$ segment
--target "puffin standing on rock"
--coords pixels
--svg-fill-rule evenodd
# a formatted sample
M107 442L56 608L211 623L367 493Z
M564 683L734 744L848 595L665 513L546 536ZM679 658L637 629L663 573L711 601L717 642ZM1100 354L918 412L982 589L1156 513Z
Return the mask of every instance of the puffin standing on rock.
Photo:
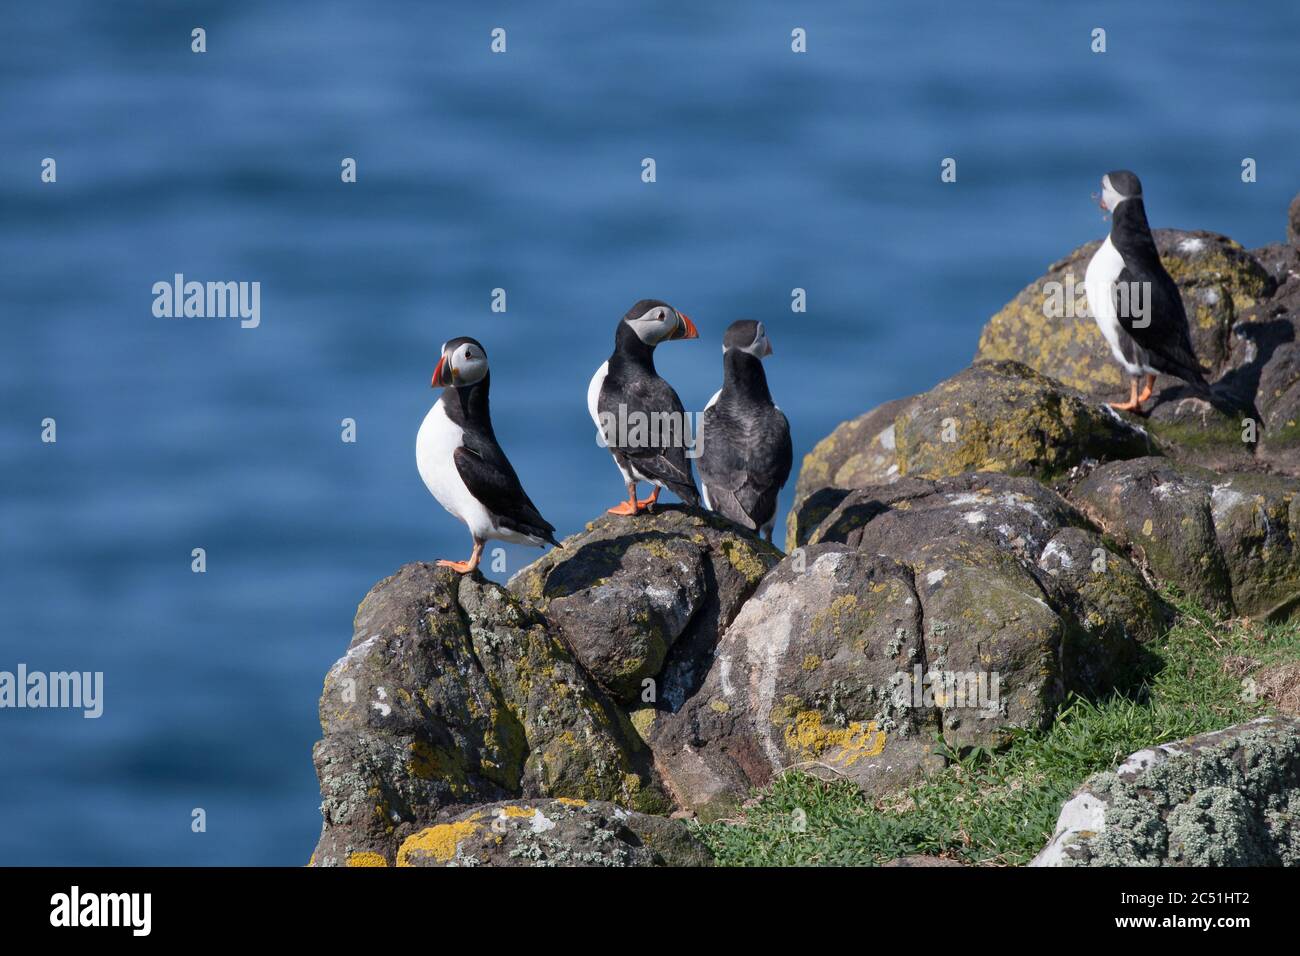
M698 338L698 331L689 318L663 301L646 299L635 303L618 324L613 355L597 369L588 387L587 406L603 443L610 451L627 487L628 499L607 510L612 514L633 515L653 507L665 486L689 505L697 507L699 499L686 449L688 432L686 412L675 390L655 372L654 348L665 340ZM643 480L655 486L650 498L637 500L636 485ZM664 443L665 432L676 437Z
M1156 375L1162 372L1185 381L1197 396L1210 402L1212 395L1190 341L1187 318L1179 289L1161 263L1146 216L1140 181L1134 173L1122 169L1103 176L1099 204L1113 215L1110 233L1089 263L1085 275L1085 289L1091 312L1116 360L1130 376L1131 391L1128 403L1109 403L1118 410L1142 413L1142 403L1151 397ZM1146 375L1143 391L1139 395L1137 378Z
M772 400L761 361L773 351L762 322L743 320L732 323L724 335L723 350L724 385L710 400L702 415L701 432L706 438L699 463L705 506L746 528L763 533L770 544L778 496L792 469L792 446L788 420Z
M416 439L416 465L427 488L444 508L466 524L473 538L473 552L467 561L438 560L437 564L464 574L476 570L487 539L539 546L560 544L553 536L554 528L540 514L523 489L514 470L495 437L489 413L489 373L486 351L474 338L462 337L445 342L430 385L445 390L423 420Z

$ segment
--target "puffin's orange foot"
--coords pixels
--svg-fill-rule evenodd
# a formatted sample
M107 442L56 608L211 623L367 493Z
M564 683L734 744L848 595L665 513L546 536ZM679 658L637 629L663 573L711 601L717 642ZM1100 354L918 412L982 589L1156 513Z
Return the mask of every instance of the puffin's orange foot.
M1107 403L1114 409L1118 411L1131 412L1141 414L1141 400L1136 399L1125 403Z
M1140 405L1151 398L1153 394L1153 388L1155 381L1155 376L1148 376L1143 389L1137 398L1140 411Z
M638 510L652 510L657 501L659 494L657 489L648 499L639 499L637 502Z
M474 570L475 564L469 560L463 561L440 560L436 562L437 566L450 568L457 572L462 574L470 572Z
M633 503L632 501L623 501L617 505L608 509L606 513L617 515L628 516L636 514L641 510L640 506L640 502Z

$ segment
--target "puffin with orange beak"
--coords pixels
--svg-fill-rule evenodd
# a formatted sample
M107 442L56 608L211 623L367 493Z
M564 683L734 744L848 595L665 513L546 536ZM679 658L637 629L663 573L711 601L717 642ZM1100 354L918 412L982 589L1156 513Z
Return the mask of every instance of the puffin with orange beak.
M665 486L690 506L698 506L699 499L687 449L691 437L686 412L675 390L655 371L654 348L663 341L698 338L698 330L688 317L661 300L638 301L617 324L614 353L596 372L589 385L587 397L589 412L597 427L598 441L608 448L622 476L629 497L608 510L610 514L631 515L653 508ZM649 482L655 487L648 499L637 499L637 482Z
M1085 290L1092 315L1116 361L1130 377L1129 401L1109 404L1117 410L1143 414L1142 404L1152 397L1158 373L1181 379L1188 387L1190 394L1210 402L1222 404L1212 391L1191 342L1189 326L1180 290L1162 263L1146 215L1141 182L1132 171L1115 170L1102 177L1099 204L1113 218L1109 234L1089 262L1085 274ZM1137 380L1146 376L1140 395Z
M439 504L467 525L473 540L473 552L467 561L440 560L436 563L464 574L477 569L486 540L493 539L536 546L558 545L552 525L546 521L524 491L515 472L496 439L489 412L489 373L486 351L474 338L462 337L445 342L430 385L445 390L427 414L416 437L416 463L422 479Z

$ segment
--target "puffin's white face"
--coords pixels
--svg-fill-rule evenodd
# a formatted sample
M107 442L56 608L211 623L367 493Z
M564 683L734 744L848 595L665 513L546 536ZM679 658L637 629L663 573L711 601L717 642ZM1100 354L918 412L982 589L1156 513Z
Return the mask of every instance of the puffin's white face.
M472 385L482 380L488 372L488 365L485 352L477 343L460 340L453 340L443 345L441 357L436 367L431 383L432 387L465 386Z
M749 354L761 360L774 353L763 323L759 322L756 325L756 333L753 342L745 346L731 346ZM723 348L724 354L727 350L728 346L724 344Z
M1102 191L1100 202L1102 209L1113 213L1120 203L1131 197L1123 194L1112 186L1109 175L1105 175L1102 180Z
M667 339L689 339L698 337L698 331L689 318L667 305L659 304L650 307L637 318L623 320L630 326L641 341L647 345L654 346Z

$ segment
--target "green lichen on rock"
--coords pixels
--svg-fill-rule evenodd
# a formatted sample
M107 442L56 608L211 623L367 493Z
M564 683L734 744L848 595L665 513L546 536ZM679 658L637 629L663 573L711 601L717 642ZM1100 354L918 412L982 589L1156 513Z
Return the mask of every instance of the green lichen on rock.
M641 702L648 689L656 690L655 697L685 698L702 677L696 666L767 571L781 559L779 550L714 513L676 507L662 507L633 517L604 516L511 578L511 592L534 603L573 651L584 670L618 702L627 707Z
M1300 866L1300 720L1267 716L1242 725L1134 754L1114 771L1091 777L1064 807L1053 839L1033 863L1042 866Z
M1232 612L1253 617L1284 617L1294 614L1300 601L1300 547L1295 539L1300 526L1300 479L1260 474L1222 474L1161 458L1143 458L1100 466L1071 491L1071 498L1109 534L1133 553L1154 577L1174 585L1202 605L1222 613Z
M545 619L502 587L425 564L411 564L375 586L358 610L352 646L327 676L319 710L324 738L315 748L325 822L316 856L319 865L339 865L356 853L372 853L393 861L398 842L444 808L516 795L559 796L609 801L649 811L669 810L670 803L658 787L640 742L630 738L626 721L578 667L564 642L551 632Z
M850 489L889 481L898 474L893 421L911 402L910 397L887 402L841 425L815 445L804 458L797 477L793 505L787 517L786 551L803 543L808 529L814 528L835 504L812 501L822 489Z
M916 399L895 423L899 473L940 478L974 471L1033 476L1050 483L1086 459L1107 461L1153 454L1157 450L1148 434L1107 409L1018 362L979 362Z

